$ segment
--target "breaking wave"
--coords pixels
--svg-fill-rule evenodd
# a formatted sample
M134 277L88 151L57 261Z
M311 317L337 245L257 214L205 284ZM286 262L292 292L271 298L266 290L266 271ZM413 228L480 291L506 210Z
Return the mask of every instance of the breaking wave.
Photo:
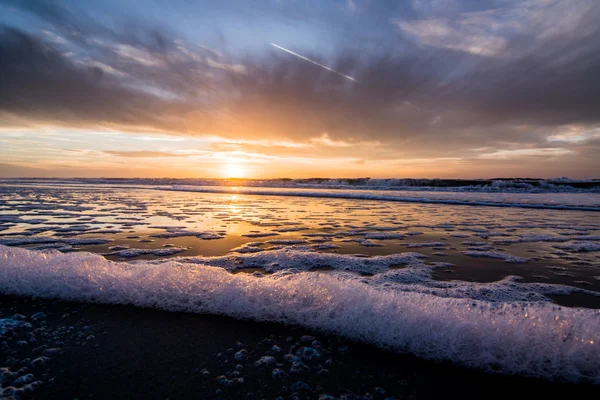
M218 314L238 318L300 325L370 343L392 351L407 352L426 359L451 361L455 363L484 370L570 381L600 383L600 310L556 306L543 296L548 293L565 293L575 289L559 285L521 284L511 278L490 284L466 282L430 282L430 270L436 266L421 264L418 253L366 258L347 255L314 253L295 250L211 258L178 258L158 261L112 262L99 255L83 252L64 254L54 251L34 251L0 245L0 293L5 294L111 304L128 304L165 310ZM262 264L271 274L231 274L234 269ZM310 272L310 267L333 266L332 273ZM362 277L355 273L365 268L375 273L372 277ZM401 269L389 269L398 264L406 265Z

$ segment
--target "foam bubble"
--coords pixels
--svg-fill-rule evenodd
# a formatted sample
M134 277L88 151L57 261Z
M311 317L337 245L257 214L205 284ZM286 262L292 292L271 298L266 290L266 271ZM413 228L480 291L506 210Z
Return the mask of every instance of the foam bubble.
M184 247L170 247L166 248L149 249L137 248L121 248L110 252L105 254L106 255L116 256L120 257L129 258L137 257L143 255L166 256L177 254L181 252L188 250L190 248Z
M168 227L167 232L163 233L155 234L151 235L152 237L163 238L172 238L194 236L204 240L210 240L221 239L225 237L217 232L205 231L192 231L175 227Z
M405 235L404 234L396 233L370 233L365 235L365 239L386 240L400 239L404 239Z
M576 242L576 243L554 246L558 249L574 252L595 252L600 251L600 243L582 242Z
M503 260L510 263L524 263L529 261L529 258L518 257L504 252L496 251L487 251L471 250L469 251L464 251L463 254L473 257L479 257L499 259Z
M50 244L59 243L73 246L84 245L93 245L104 244L112 242L112 239L98 238L65 239L61 238L43 237L17 237L13 238L0 238L0 245L17 246L21 245L44 244Z

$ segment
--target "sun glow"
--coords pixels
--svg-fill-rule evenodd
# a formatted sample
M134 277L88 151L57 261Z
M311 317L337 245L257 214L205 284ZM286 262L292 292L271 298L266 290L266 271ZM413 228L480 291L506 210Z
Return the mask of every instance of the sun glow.
M225 178L240 178L245 177L245 172L246 172L244 168L238 164L228 164L223 167L223 173Z

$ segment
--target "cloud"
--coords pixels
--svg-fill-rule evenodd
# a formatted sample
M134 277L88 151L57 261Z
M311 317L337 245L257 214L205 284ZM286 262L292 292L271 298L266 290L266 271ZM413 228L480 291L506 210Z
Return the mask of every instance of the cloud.
M110 151L105 151L103 152L109 155L113 155L122 157L141 158L151 158L172 157L181 157L182 155L175 153L159 151ZM187 157L189 155L184 155L183 156Z
M505 38L499 35L489 31L489 23L488 19L475 13L470 15L465 15L458 21L453 24L448 19L440 19L409 21L395 20L394 22L400 30L415 37L421 44L436 47L462 51L478 55L491 56L498 55L506 48L507 42Z
M582 143L596 139L600 139L600 127L586 127L574 125L570 125L560 129L558 133L548 136L547 140L551 142Z
M78 65L62 55L60 51L42 40L18 30L4 27L0 29L0 69L4 75L0 83L0 113L12 116L15 121L21 119L41 123L48 121L69 125L88 122L95 123L102 121L117 125L133 125L141 123L159 128L166 127L160 117L166 110L179 108L177 104L167 102L145 94L139 90L134 90L106 79L102 70L96 66L91 67Z
M498 150L491 153L485 153L478 156L476 158L485 159L510 159L522 157L549 157L562 156L567 155L573 153L573 151L568 149L562 148L534 148L530 149L524 149L502 150Z
M141 64L145 66L156 67L161 67L165 66L164 61L160 56L153 54L145 49L141 49L130 45L124 44L116 44L114 48L115 53L119 55L121 58Z
M341 140L335 140L331 139L327 133L323 133L321 136L312 138L311 137L310 142L314 145L319 145L331 147L347 148L352 147L357 147L362 148L366 146L376 146L380 144L379 142L367 142L363 141L357 142L353 142Z
M600 164L589 149L595 146L596 128L600 122L600 81L596 78L600 65L600 3L594 0L499 2L497 8L473 7L471 2L448 2L442 9L414 2L417 7L399 9L380 2L347 2L348 12L293 4L263 11L270 19L256 22L269 31L268 21L289 22L293 16L309 30L326 29L327 44L298 41L298 45L279 42L312 60L355 78L358 83L273 49L267 41L247 51L228 52L235 44L224 35L219 47L200 38L196 44L175 29L142 20L120 30L77 9L63 7L57 2L10 2L16 9L43 22L40 32L15 26L0 27L0 125L14 127L60 126L81 129L112 129L127 132L153 132L176 136L220 137L220 146L274 156L290 153L366 159L446 159L472 157L474 148L487 148L485 158L581 156L588 160L589 169ZM575 125L579 134L564 130Z

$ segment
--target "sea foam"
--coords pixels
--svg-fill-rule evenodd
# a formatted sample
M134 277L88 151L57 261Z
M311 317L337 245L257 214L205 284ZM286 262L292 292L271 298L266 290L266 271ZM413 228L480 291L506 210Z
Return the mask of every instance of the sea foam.
M355 277L350 272L322 273L282 269L270 275L232 274L224 268L182 258L149 262L112 262L99 255L83 252L64 254L54 251L32 251L25 249L0 246L0 293L110 304L128 304L165 310L227 315L231 317L300 325L370 343L392 351L407 352L426 359L445 360L485 370L571 381L600 382L600 310L561 307L547 301L527 302L493 302L470 298L443 297L425 292L401 290L404 286L384 286ZM256 260L265 260L265 253L236 256L238 263L246 257ZM271 265L286 263L286 253L280 250ZM319 261L358 263L358 257L344 259L324 259ZM392 261L382 258L371 261L373 270L375 264ZM403 268L378 274L379 278L389 273L402 273ZM287 258L291 260L300 252L288 252ZM226 258L215 258L214 264L225 263ZM406 270L419 270L419 265L409 265ZM413 254L409 258L420 258Z

